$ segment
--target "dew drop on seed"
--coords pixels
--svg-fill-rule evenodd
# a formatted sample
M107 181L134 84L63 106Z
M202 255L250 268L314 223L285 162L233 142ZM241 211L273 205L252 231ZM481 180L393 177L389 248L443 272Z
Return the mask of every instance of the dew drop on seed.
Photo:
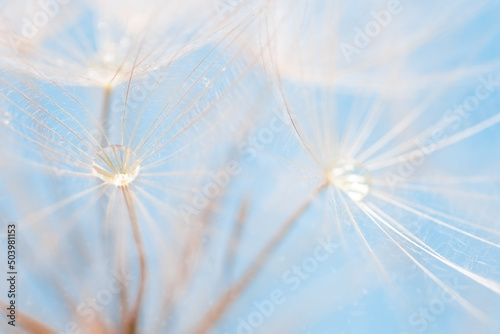
M208 78L204 77L202 80L205 86L205 87L209 87L211 86L211 82Z
M9 112L3 111L5 112L0 112L0 122L3 124L8 126L10 123L12 118Z
M107 183L120 187L126 186L135 180L140 171L140 164L136 155L132 149L122 145L112 145L103 149L96 157L92 165L92 174Z
M364 199L370 191L371 187L371 176L367 169L359 162L352 160L340 160L331 170L328 177L331 184L343 191L354 201L358 202Z

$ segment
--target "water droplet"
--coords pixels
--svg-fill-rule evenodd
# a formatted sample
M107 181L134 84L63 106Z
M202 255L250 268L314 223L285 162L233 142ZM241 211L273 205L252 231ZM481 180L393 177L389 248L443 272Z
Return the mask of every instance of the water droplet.
M110 184L120 187L130 184L138 176L140 169L140 164L134 151L127 147L122 145L112 145L105 148L98 154L93 163L92 168L92 174L109 184Z
M204 77L203 80L203 84L204 82L205 87L207 87L211 86L211 82L208 78Z
M358 202L364 199L370 191L371 187L371 176L367 169L359 162L352 160L341 160L332 168L328 176L329 183L343 191L353 200Z
M8 126L10 123L12 119L12 117L9 112L4 111L2 112L0 112L0 122L3 124Z

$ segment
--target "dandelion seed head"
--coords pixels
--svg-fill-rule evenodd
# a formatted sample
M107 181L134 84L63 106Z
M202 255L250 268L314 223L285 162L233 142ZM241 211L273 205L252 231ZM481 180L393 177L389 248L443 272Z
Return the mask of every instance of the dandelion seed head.
M371 176L367 169L360 163L354 160L339 160L327 174L327 179L328 183L343 191L354 201L358 202L364 199L370 191L371 187Z
M92 165L92 174L107 183L120 187L126 186L135 180L140 171L140 163L134 151L126 146L120 145L110 145L112 146L105 147L97 156Z

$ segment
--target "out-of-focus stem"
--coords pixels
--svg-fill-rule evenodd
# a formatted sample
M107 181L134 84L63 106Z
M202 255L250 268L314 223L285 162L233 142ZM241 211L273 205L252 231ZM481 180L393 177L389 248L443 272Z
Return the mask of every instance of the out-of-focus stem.
M100 145L104 147L105 145L106 138L109 138L110 133L108 133L108 126L110 114L110 101L111 93L113 89L111 85L106 85L105 89L101 111L101 120L100 124L101 124L104 135L101 140Z
M31 317L26 315L19 311L16 311L17 315L18 326L26 330L26 333L33 334L56 334L56 331L52 329L35 319ZM0 308L3 310L7 309L7 304L1 301L0 302Z
M123 187L122 189L125 199L130 219L134 240L137 250L139 262L140 272L139 287L135 302L130 313L129 317L126 322L126 326L123 333L132 334L138 333L138 320L145 289L146 279L147 279L146 272L146 264L145 253L135 208L131 195L129 187Z
M261 251L257 257L250 266L238 282L232 286L206 314L194 332L196 334L204 334L209 332L211 328L215 325L241 293L247 288L267 261L277 247L291 229L297 222L299 217L306 211L315 199L326 188L326 184L323 184L314 190L313 194L301 205L277 232Z
M229 277L233 269L234 259L236 255L240 244L242 232L247 215L248 207L248 201L245 200L242 204L238 216L236 223L233 230L232 235L228 249L227 248L226 261L225 259L226 265L223 267L226 268L226 273Z

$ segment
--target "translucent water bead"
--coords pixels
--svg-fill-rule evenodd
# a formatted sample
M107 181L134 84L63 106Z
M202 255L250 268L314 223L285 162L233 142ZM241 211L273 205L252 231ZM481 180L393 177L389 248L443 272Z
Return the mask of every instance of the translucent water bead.
M353 200L358 202L364 199L369 194L371 187L371 175L361 163L351 160L341 160L332 168L328 176L328 180L331 184L344 192Z
M1 123L7 126L9 125L12 119L11 114L5 111L1 111L0 109L0 123Z
M92 174L107 183L120 187L126 186L135 180L140 171L140 164L134 151L125 146L119 145L110 145L112 146L105 147L96 157L92 165Z

